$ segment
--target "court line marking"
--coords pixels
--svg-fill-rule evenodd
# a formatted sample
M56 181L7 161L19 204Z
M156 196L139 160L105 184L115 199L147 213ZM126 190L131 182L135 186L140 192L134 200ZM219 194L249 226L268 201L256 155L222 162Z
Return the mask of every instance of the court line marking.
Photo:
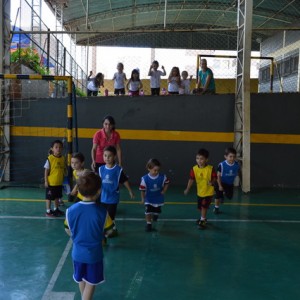
M291 223L295 224L300 223L300 220L291 220L277 219L279 220L272 219L268 220L258 219L215 219L217 218L211 219L209 217L209 222L229 222L260 223ZM50 218L43 217L29 216L0 216L0 219L20 219L41 220L64 220L64 218L62 217ZM195 222L195 219L173 218L175 219L167 218L160 218L158 222L160 221L173 222ZM144 223L145 219L143 218L132 218L128 217L130 218L116 218L117 221L130 221L139 222L143 221Z
M55 299L52 294L52 290L60 274L64 264L72 246L72 241L70 238L58 263L54 272L43 295L42 300L46 300ZM70 295L70 293L66 293L69 295ZM74 295L73 300L75 296L75 292Z
M245 203L231 202L227 202L222 205L229 206L248 206L269 207L300 207L300 204L277 204L256 203ZM38 199L34 199L14 198L0 198L0 201L7 201L28 202L44 202L45 200ZM165 205L194 205L197 203L195 202L189 202L191 201L183 202L176 202L173 201L169 202L165 202ZM139 204L141 205L140 201L134 201L124 200L119 202L122 204Z

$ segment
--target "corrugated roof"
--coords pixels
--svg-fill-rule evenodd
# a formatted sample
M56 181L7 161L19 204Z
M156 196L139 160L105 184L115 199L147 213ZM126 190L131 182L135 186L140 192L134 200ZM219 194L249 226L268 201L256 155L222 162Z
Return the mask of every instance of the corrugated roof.
M165 1L130 0L48 0L48 4L54 9L57 3L65 3L63 10L63 25L69 32L84 32L76 35L77 44L83 45L108 46L130 46L176 48L227 49L236 49L237 0L201 0L197 1L177 0L167 1L166 19L164 18L165 12ZM287 28L285 29L299 27L300 13L300 0L253 0L253 50L258 48L257 38L264 39L275 32L269 29ZM163 26L166 20L166 27Z

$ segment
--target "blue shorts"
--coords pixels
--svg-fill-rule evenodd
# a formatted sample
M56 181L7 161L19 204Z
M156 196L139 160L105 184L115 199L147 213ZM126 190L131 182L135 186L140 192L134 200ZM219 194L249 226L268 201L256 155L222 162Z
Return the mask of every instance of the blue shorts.
M103 265L103 260L100 260L102 261L93 264L81 263L82 262L73 261L73 267L74 271L73 278L77 283L84 281L87 283L91 285L97 285L104 282Z

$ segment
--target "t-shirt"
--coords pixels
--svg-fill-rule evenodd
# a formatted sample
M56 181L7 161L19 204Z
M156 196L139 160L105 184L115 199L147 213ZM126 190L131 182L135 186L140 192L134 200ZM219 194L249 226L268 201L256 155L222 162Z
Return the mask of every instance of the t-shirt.
M163 76L166 74L160 70L151 70L150 75L150 87L153 88L160 88L161 75L162 76Z
M237 176L240 168L239 164L236 161L232 164L230 164L225 160L219 164L218 167L218 172L221 173L221 182L226 184L233 185L235 177Z
M103 151L105 147L110 146L115 146L119 144L120 144L120 136L118 132L114 130L111 133L111 135L109 139L107 137L105 133L104 129L100 129L102 130L97 131L94 136L93 139L93 144L97 144L96 157L95 159L96 163L104 163L103 156Z
M206 78L207 80L208 75L212 75L211 76L210 82L206 90L215 91L215 81L214 79L212 70L209 68L207 68L207 69L204 73L201 69L198 73L202 88L203 87L204 87L206 83Z
M133 91L138 91L140 86L140 81L133 81L131 80L129 84L129 90L135 92Z
M190 177L191 179L196 181L197 189L197 195L200 197L208 197L213 196L214 192L214 188L211 184L212 180L218 176L214 170L213 166L209 165L206 165L206 166L202 168L197 165L195 165L190 172Z
M114 75L114 88L117 89L121 89L125 88L124 82L126 77L126 75L127 74L123 73L116 72Z
M116 164L112 168L108 168L108 167L104 165L99 168L99 175L101 179L101 201L102 203L111 204L118 204L120 195L119 190L119 184L121 184L128 180L128 178L123 171L123 170L120 166Z
M184 94L190 94L190 86L191 82L190 79L186 79L181 81L181 85L184 90Z
M75 261L83 263L92 264L101 261L103 258L102 242L103 236L103 230L106 218L107 212L105 208L93 202L88 202L80 201L67 209L66 216L67 224L71 232L71 237L73 241L72 258Z
M147 205L149 204L156 207L161 206L164 204L164 197L161 193L163 189L166 184L169 184L169 180L167 178L164 174L158 174L158 175L154 177L149 174L147 174L141 178L141 182L140 185L139 190L144 191L145 191L145 204Z
M168 91L171 92L179 92L179 86L176 80L177 78L175 77L171 77L170 82L168 84Z
M99 89L99 87L95 85L94 79L93 79L90 81L89 82L87 86L87 89L91 91L98 91Z

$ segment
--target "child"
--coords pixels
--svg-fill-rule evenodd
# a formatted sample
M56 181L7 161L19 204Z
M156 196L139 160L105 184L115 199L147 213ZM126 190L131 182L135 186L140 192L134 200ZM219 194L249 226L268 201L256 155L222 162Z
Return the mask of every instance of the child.
M148 76L150 76L150 83L151 91L151 95L159 95L160 93L160 88L161 76L165 76L166 74L166 72L164 66L162 66L162 69L163 71L158 70L159 65L158 61L154 60L149 69Z
M173 67L168 78L168 94L179 94L179 88L181 83L180 80L180 72L178 67Z
M101 73L97 73L96 77L95 77L91 79L90 78L94 72L90 71L90 75L88 77L88 82L89 80L87 87L87 95L90 96L97 96L98 94L99 89L101 86L104 87L104 75Z
M136 69L135 68L132 72L131 77L127 83L126 87L129 92L132 96L139 96L139 92L143 87L143 85L139 77L139 71Z
M161 212L161 208L164 204L164 195L168 188L169 181L164 174L159 173L161 165L157 159L151 159L146 163L146 168L149 173L145 175L141 178L140 188L141 194L141 203L145 205L145 212L146 226L145 230L148 232L152 232L152 221L157 221L158 216Z
M103 232L107 214L106 209L95 203L100 194L100 187L101 181L98 175L91 171L85 170L80 175L77 181L77 185L79 192L83 195L83 200L73 205L67 209L66 215L65 230L71 237L73 241L72 256L74 273L72 278L79 284L79 288L81 293L81 299L89 300L92 299L96 285L104 282L103 265L103 256L102 241L104 237Z
M200 149L196 156L196 165L191 169L190 174L190 178L188 182L187 187L184 191L184 194L187 195L195 180L196 181L197 189L197 196L198 208L201 214L201 218L197 222L200 228L205 228L207 221L207 211L209 207L213 197L214 193L214 187L213 185L216 179L217 175L212 165L208 165L208 161L209 153L206 149Z
M228 199L232 199L233 195L233 185L235 177L239 174L240 167L237 161L235 161L236 157L236 150L230 147L225 150L225 160L218 165L217 174L217 182L215 185L216 196L215 201L214 213L216 214L220 213L219 206L220 208L220 202L224 202L224 194Z
M119 188L119 184L124 184L128 191L132 200L134 196L129 184L128 179L123 170L120 166L116 164L116 160L117 152L115 147L111 146L106 146L108 147L104 148L103 156L105 164L99 168L99 173L101 180L102 184L101 193L101 203L107 210L109 215L113 221L114 225L112 233L107 236L109 237L113 237L118 235L115 220L117 210L117 206L119 202L120 195Z
M188 72L186 71L182 71L181 75L182 77L181 84L182 94L190 94L190 86L193 75L191 75L188 79Z
M59 210L59 199L62 198L62 188L65 172L66 174L66 165L64 156L62 156L63 144L61 140L56 140L52 142L49 155L44 166L44 176L46 192L46 217L55 217L62 216L65 214ZM51 201L54 200L54 210L51 210Z
M123 63L119 63L118 62L117 67L118 72L115 73L113 77L114 83L114 94L117 95L125 95L125 81L127 81L126 75L127 74L123 73L124 66Z
M71 165L73 169L73 177L75 180L76 182L78 179L80 174L85 170L84 167L84 161L85 159L83 154L79 152L77 153L73 153L71 160ZM78 190L78 186L77 183L76 183L70 194L71 194L71 196L75 197L75 202L77 202L83 200L83 197Z

